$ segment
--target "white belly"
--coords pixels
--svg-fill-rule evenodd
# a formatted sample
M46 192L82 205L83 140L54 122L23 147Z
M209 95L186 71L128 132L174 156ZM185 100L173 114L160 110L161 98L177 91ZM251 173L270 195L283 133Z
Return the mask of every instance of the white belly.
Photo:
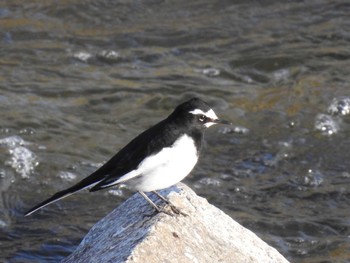
M193 140L187 135L183 135L170 147L165 148L158 153L145 159L138 167L138 168L124 177L126 179L124 183L134 190L148 192L163 189L171 186L179 182L189 174L195 165L198 159L197 150Z

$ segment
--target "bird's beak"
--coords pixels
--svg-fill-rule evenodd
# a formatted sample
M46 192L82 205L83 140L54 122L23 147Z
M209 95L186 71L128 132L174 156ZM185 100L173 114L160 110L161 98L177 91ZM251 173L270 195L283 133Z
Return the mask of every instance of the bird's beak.
M232 125L232 123L228 121L219 119L215 119L217 120L213 120L213 123L217 124L221 124Z

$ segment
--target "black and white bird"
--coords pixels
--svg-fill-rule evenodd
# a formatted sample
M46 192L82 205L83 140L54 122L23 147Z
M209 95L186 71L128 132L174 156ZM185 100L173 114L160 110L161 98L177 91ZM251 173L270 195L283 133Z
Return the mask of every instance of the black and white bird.
M71 187L65 190L58 192L46 200L35 206L25 213L26 217L41 208L83 189L91 187L90 192L121 184L125 184L129 189L139 192L158 212L162 210L148 198L144 192L153 192L166 202L169 203L166 199L157 193L156 190L167 188L179 182L189 174L197 162L203 138L204 130L209 127L215 124L228 124L230 123L219 119L211 108L202 100L198 98L194 98L179 105L175 109L167 118L140 134L130 142L107 162L92 174Z

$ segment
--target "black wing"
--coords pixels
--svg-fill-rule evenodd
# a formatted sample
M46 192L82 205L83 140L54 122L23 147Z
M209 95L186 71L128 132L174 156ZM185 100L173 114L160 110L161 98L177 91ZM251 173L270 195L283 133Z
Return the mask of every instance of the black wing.
M93 187L89 191L96 191L104 188L114 186L113 182L117 181L122 176L136 169L141 162L147 157L155 154L162 150L163 147L168 147L172 145L181 133L180 130L175 128L171 122L162 121L144 132L134 139L115 156L104 165L107 167L100 167L109 172L101 171L101 172L107 175L107 176ZM96 173L100 173L99 169Z

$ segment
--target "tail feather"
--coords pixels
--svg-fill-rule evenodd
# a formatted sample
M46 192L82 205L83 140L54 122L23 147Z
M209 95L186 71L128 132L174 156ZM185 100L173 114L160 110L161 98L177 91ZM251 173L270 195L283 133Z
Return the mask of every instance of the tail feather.
M88 187L93 186L100 181L95 182L91 184L87 184L84 180L65 190L58 192L46 200L40 203L29 210L24 214L24 216L28 216L40 209L52 203L64 198Z
M69 188L68 190L66 190L59 192L55 194L51 197L35 206L29 210L24 214L24 216L28 216L40 209L52 203L57 201L74 193L75 192L68 192Z

